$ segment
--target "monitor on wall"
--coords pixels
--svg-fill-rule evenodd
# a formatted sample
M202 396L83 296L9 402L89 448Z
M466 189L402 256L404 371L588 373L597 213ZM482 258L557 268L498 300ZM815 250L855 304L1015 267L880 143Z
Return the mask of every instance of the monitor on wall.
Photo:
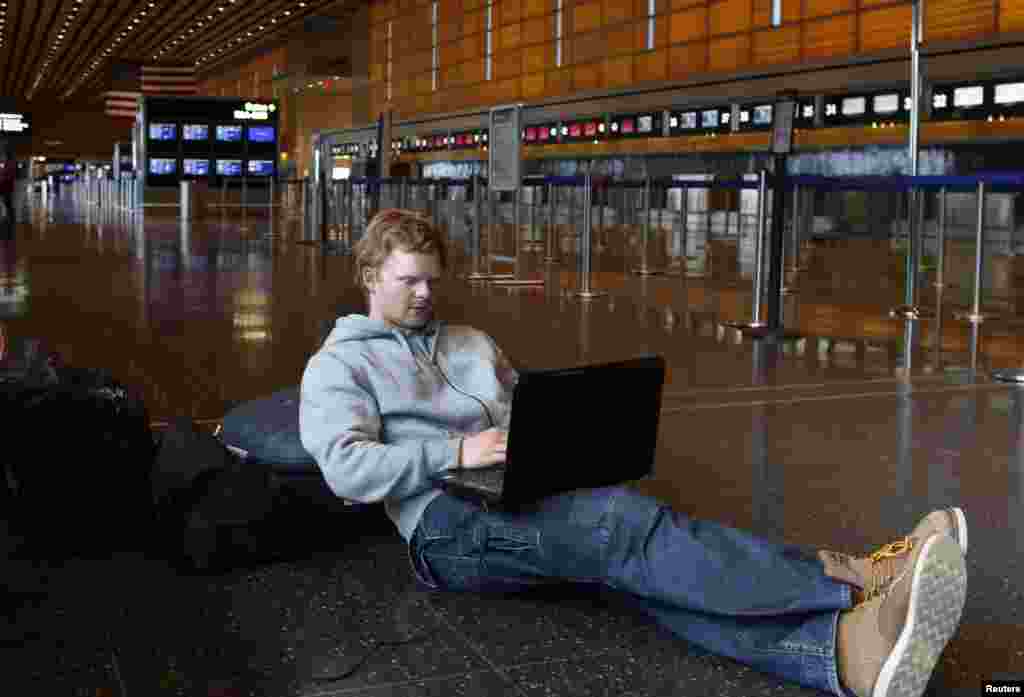
M222 176L234 177L242 175L242 160L238 159L218 159L216 162L216 174Z
M207 176L209 173L209 160L204 158L185 158L183 162L183 170L185 175L190 176Z
M216 125L216 140L219 142L241 142L242 136L242 125Z
M175 158L169 158L151 157L149 160L149 174L159 176L173 176L177 171L177 162Z
M274 173L274 160L249 160L247 164L247 171L250 176L272 176Z
M149 139L153 141L174 142L177 137L177 131L176 124L172 123L149 123Z
M205 124L185 124L183 127L183 138L185 142L207 141L209 138L209 127Z
M248 126L248 141L251 143L265 143L269 144L275 142L275 127L271 126L264 126Z

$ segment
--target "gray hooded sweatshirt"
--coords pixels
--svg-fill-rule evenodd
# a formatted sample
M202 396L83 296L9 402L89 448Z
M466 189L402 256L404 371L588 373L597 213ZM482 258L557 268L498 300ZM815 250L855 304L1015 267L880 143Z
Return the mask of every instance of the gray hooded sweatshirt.
M301 443L316 461L332 491L341 498L364 503L383 501L387 512L405 539L410 540L426 506L440 493L430 476L457 465L461 438L495 427L509 428L512 395L518 376L489 335L469 327L433 320L419 332L404 331L384 322L353 314L339 319L322 346L310 359L302 377L299 415Z

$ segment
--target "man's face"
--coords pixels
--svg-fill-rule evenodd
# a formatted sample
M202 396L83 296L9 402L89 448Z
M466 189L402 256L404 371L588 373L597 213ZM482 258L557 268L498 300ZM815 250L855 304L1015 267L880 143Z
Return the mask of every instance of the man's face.
M420 329L432 319L435 288L442 278L439 254L409 253L396 248L387 258L378 271L377 278L373 277L371 270L364 270L364 277L369 293L369 318L377 320L382 320L400 328L414 330Z

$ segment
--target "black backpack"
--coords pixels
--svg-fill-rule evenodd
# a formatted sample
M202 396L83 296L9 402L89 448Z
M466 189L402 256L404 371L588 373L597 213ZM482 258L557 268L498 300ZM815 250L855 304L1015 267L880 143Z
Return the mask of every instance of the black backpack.
M135 548L136 534L152 521L152 508L148 494L150 469L155 451L148 413L140 395L104 370L75 368L64 365L59 356L37 340L14 342L0 366L0 417L5 435L0 455L5 469L6 491L11 501L12 522L28 540L37 542L49 555L83 552L105 552L127 545Z
M276 497L269 468L261 463L245 460L231 451L215 436L187 418L177 418L161 433L151 476L152 496L164 551L168 559L186 571L221 571L237 564L255 560L260 555L258 530L271 514Z

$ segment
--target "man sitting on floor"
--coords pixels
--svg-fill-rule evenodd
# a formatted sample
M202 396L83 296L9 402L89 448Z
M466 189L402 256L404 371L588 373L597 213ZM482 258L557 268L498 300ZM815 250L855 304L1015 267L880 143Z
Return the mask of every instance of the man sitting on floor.
M301 383L300 438L337 496L362 502L381 502L409 545L417 579L435 589L505 592L551 582L597 583L632 595L651 616L683 639L786 679L846 697L915 697L921 695L944 647L956 631L965 600L967 528L962 510L953 508L930 513L907 535L863 559L824 550L813 555L711 522L693 520L624 485L553 496L516 513L489 509L435 488L431 476L454 466L473 468L503 464L516 373L489 335L467 326L448 325L432 317L435 291L447 263L443 239L427 218L411 211L389 210L376 214L356 248L356 279L368 298L369 314L343 316L307 366ZM601 437L597 434L564 434L571 438Z

